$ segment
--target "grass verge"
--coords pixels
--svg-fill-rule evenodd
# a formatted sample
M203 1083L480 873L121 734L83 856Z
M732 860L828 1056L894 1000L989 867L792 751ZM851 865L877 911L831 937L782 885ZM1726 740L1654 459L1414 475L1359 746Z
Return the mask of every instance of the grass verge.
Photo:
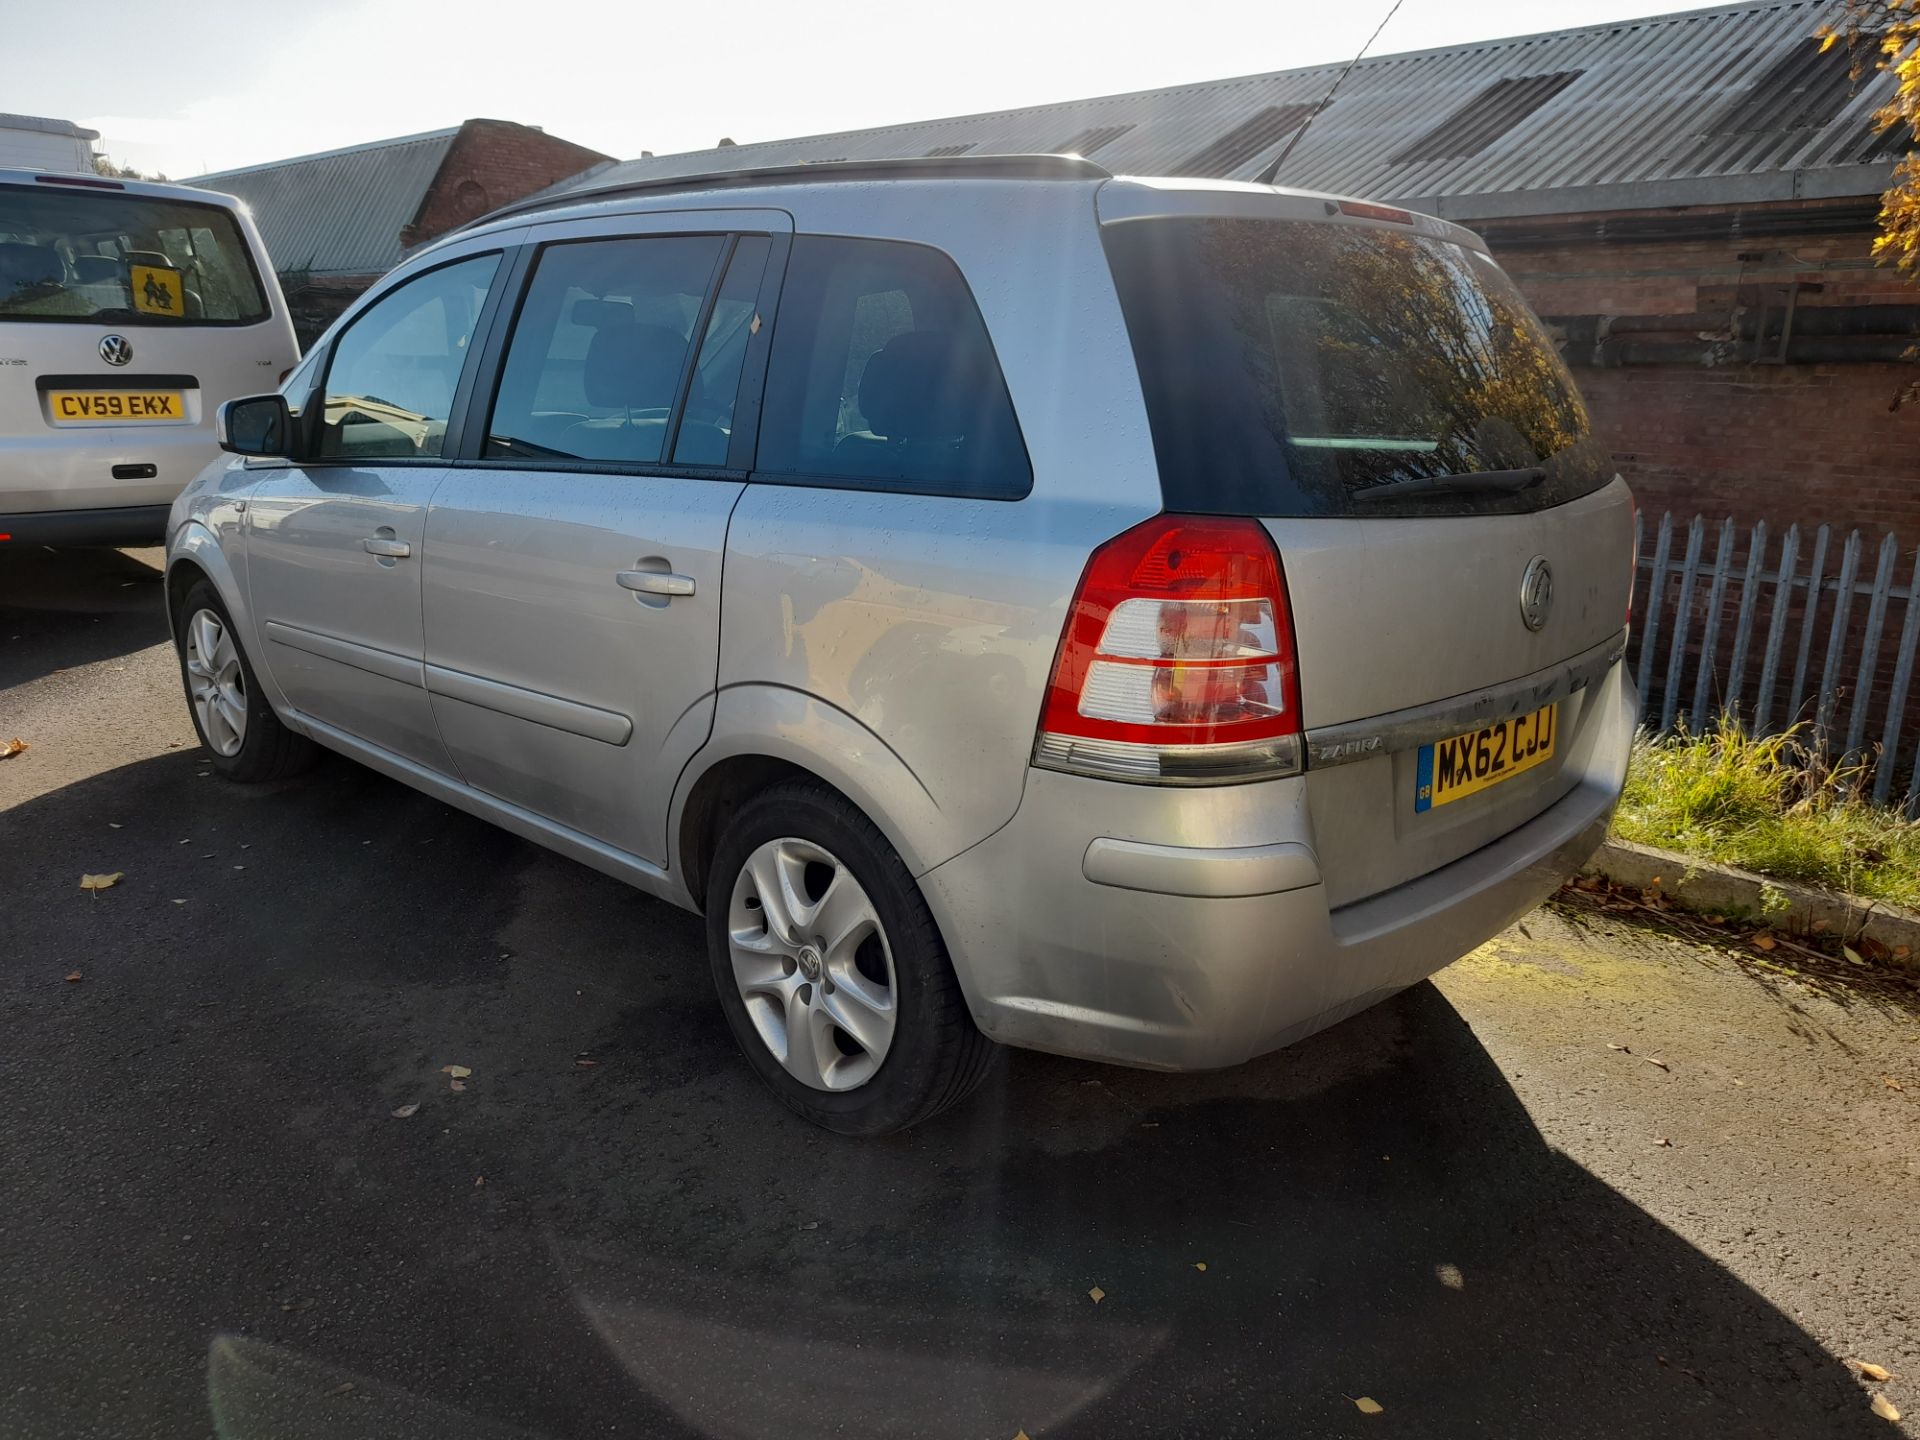
M1863 790L1869 774L1863 767L1834 766L1804 742L1800 729L1764 738L1751 738L1731 720L1710 735L1637 740L1613 831L1618 837L1734 865L1765 875L1819 883L1863 897L1920 908L1920 825L1869 803Z

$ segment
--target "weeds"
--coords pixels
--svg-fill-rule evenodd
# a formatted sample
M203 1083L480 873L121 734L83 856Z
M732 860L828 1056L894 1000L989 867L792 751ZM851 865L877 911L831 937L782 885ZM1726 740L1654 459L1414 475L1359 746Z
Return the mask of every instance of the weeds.
M1735 865L1763 874L1819 883L1865 897L1920 907L1920 824L1903 821L1896 812L1871 805L1864 795L1871 771L1863 765L1835 764L1803 739L1803 727L1764 738L1749 737L1734 720L1726 719L1712 735L1637 740L1614 829L1617 836Z

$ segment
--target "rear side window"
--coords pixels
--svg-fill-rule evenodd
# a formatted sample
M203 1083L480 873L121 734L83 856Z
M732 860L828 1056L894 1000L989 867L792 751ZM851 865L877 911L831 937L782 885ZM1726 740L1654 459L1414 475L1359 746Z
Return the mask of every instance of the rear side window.
M1611 470L1561 358L1512 283L1487 256L1464 246L1399 231L1332 223L1202 218L1160 218L1107 225L1102 233L1130 331L1169 509L1281 517L1511 513L1563 503L1604 485ZM1481 489L1459 479L1499 471L1507 488Z
M388 292L364 310L334 342L322 399L319 456L346 460L437 457L443 453L447 423L476 325L500 260L495 253L430 270Z
M490 458L559 459L638 463L660 462L700 315L728 237L698 235L640 237L552 244L542 251L507 352L484 453ZM696 388L684 426L717 429L714 408ZM716 432L709 447L725 453L725 434Z
M0 186L0 321L172 326L254 324L270 314L257 270L233 214L220 206L49 186Z
M794 240L772 343L756 465L762 474L884 489L962 496L1018 499L1031 489L1031 469L1002 374L973 297L952 260L934 249L913 244L805 235Z

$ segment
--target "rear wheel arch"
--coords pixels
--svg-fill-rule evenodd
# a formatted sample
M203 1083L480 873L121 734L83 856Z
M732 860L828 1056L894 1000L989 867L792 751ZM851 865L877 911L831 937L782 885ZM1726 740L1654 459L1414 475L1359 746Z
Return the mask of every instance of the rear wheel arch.
M785 781L806 780L826 783L819 775L796 763L764 754L737 754L717 762L700 775L689 791L679 818L677 856L683 882L698 908L703 910L710 865L726 821L754 796Z

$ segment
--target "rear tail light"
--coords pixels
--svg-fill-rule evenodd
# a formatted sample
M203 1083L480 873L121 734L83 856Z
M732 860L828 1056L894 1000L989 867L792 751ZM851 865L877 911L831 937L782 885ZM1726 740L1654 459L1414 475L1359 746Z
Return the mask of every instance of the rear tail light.
M1265 530L1252 520L1160 515L1103 544L1092 556L1073 601L1047 693L1034 759L1040 766L1093 776L1165 784L1233 783L1297 773L1301 768L1302 741L1295 652L1288 601L1277 552Z

